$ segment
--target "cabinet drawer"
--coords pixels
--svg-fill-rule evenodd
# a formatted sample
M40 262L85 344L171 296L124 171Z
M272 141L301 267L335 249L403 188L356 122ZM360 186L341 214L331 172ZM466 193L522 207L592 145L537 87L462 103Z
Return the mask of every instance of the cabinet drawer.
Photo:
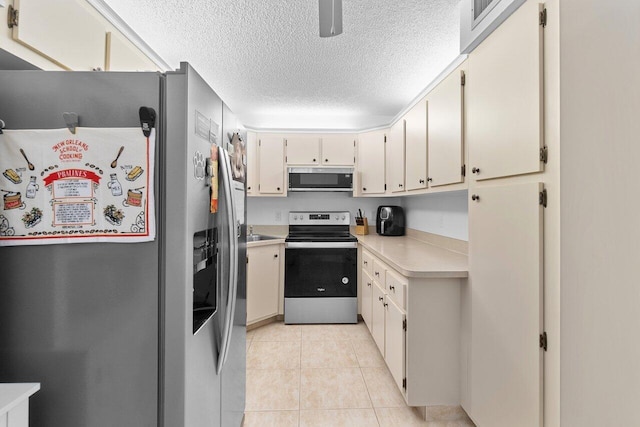
M393 271L387 270L386 273L386 290L389 296L401 309L406 310L406 295L407 283L406 279L402 276L398 274Z
M373 259L373 271L372 278L384 289L386 289L386 265L376 259Z
M373 259L372 255L368 252L364 250L362 252L362 269L366 271L370 275L368 276L373 276Z

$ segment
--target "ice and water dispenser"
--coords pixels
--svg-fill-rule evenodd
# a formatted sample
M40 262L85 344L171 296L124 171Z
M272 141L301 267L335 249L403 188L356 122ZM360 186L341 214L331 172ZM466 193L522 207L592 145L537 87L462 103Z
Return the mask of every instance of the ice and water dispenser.
M193 237L193 332L194 334L215 314L217 307L217 288L216 284L217 280L217 228L213 228L196 232Z

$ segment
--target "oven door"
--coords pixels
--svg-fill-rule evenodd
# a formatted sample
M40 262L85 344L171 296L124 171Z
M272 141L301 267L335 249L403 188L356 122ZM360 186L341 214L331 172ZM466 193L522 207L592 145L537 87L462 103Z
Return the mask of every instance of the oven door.
M285 298L343 297L357 297L357 242L286 242L285 247Z

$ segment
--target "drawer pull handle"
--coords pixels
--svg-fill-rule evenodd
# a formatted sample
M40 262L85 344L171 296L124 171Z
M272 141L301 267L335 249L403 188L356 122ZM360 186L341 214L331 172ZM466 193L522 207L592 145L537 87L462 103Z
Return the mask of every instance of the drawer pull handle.
M370 288L371 287L371 283L368 282L367 284Z
M480 168L474 167L472 169L472 173L477 174L481 173L480 172Z
M480 200L480 196L478 195L474 195L476 194L472 195L472 200L474 201L478 201Z
M388 304L387 303L383 303L384 308L385 307L388 307Z
M390 291L391 290L394 290L395 292L395 286L389 286Z
M383 297L379 297L379 301L383 301Z
M380 275L379 272L375 272L375 275L378 276Z
M368 262L366 261L362 262L365 264L363 265L368 265Z

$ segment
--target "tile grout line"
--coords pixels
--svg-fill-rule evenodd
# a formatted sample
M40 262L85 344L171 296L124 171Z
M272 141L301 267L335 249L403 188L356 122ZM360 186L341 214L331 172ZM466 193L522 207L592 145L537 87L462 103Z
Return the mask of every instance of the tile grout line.
M371 392L369 391L369 387L362 371L362 367L359 360L353 344L353 338L350 342L355 354L356 354L356 359L358 360L358 364L361 376L371 404L371 410L372 408L377 423L379 427L380 425L380 421L379 421L377 413L375 409L376 409L373 403L373 399L371 397Z

